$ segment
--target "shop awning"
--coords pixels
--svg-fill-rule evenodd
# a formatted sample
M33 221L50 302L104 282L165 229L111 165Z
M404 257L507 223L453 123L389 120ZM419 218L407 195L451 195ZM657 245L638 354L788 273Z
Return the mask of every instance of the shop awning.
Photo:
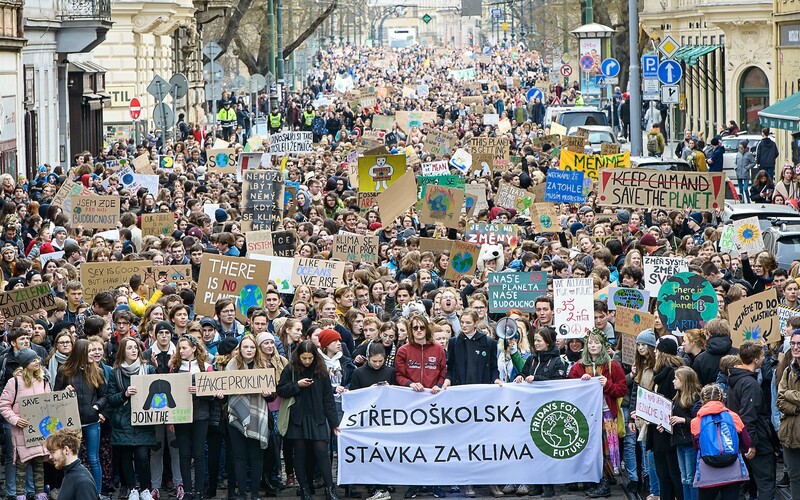
M787 130L793 132L800 132L800 91L765 108L758 113L761 125L766 127Z
M688 65L693 66L697 65L699 58L721 47L719 45L684 45L674 54L673 59L679 62L684 62Z

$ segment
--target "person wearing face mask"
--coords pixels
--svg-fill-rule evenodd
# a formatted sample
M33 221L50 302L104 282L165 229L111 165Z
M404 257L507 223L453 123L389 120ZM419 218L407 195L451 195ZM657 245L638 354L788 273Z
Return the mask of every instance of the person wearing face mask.
M575 364L569 374L568 378L586 380L598 379L603 389L603 437L604 441L603 476L600 483L586 493L588 497L610 496L610 479L619 472L621 462L619 452L619 436L617 432L606 432L605 428L618 429L617 419L622 417L617 404L617 398L623 397L627 391L625 375L621 365L611 359L608 353L608 342L605 336L601 331L594 329L586 335L586 344L580 361Z

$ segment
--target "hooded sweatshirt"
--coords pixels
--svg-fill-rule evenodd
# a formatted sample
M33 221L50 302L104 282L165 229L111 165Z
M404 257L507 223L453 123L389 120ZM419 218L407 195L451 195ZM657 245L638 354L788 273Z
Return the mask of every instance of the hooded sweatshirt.
M738 354L738 349L733 348L731 337L716 336L708 339L706 350L698 355L694 360L692 367L697 373L701 385L705 385L716 381L719 370L719 364L722 357L729 354Z
M447 371L446 354L441 345L435 343L420 345L410 339L408 343L399 348L395 362L395 368L397 384L403 386L408 387L415 383L421 383L425 388L440 387L444 382Z

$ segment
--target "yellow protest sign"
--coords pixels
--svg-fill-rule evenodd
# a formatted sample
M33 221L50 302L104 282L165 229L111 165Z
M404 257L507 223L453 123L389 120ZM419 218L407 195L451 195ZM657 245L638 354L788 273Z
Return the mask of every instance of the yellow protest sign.
M406 172L406 158L405 154L395 155L365 156L358 158L358 167L359 193L365 193L370 192L379 193L385 190Z
M597 181L599 177L599 171L603 168L630 168L630 152L626 152L613 155L588 155L561 149L559 169L569 171L581 171L593 181Z

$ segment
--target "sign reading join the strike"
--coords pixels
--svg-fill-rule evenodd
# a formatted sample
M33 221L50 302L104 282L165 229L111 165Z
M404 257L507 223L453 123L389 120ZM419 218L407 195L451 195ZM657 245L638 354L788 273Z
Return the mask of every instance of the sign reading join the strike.
M328 288L336 288L344 284L344 278L345 262L331 261L297 257L294 260L290 283L294 286L306 285L311 287Z
M587 155L566 150L562 150L559 159L559 169L569 171L581 171L593 181L598 181L600 170L604 168L630 168L630 153L626 152L614 155Z
M593 280L589 278L568 278L553 281L554 322L557 327L557 335L558 339L577 338L583 338L594 326L594 313Z
M535 298L546 293L547 273L537 271L528 273L519 272L511 273L496 272L490 273L488 278L489 304L489 310L493 313L507 313L512 309L517 309L523 312L535 312Z
M57 308L51 288L48 284L40 284L14 290L8 292L0 293L0 311L7 322L11 322L15 318L22 315L32 315L43 309L49 312Z
M685 259L680 257L645 256L643 259L643 265L645 280L645 288L651 296L658 294L662 284L670 277L677 273L688 271L688 265Z
M724 174L637 169L622 170L618 169L603 169L600 173L598 199L601 205L636 208L644 206L659 208L681 210L689 208L694 211L713 210L723 206L725 193Z
M79 195L72 197L72 211L71 222L73 227L80 227L96 229L105 229L114 228L119 220L120 214L120 196L99 196L95 195L87 196Z
M197 396L214 396L220 392L226 395L243 394L260 394L265 390L271 393L275 391L276 384L274 368L266 369L252 369L205 372L195 374L195 384L197 388Z
M502 390L486 385L455 386L437 395L419 393L396 387L377 387L348 392L343 395L344 416L340 426L338 465L340 484L385 483L388 476L394 484L417 485L440 485L443 477L456 484L514 483L535 468L540 482L551 484L575 481L598 481L602 473L602 421L602 391L597 378L589 381L564 380L504 385Z
M711 320L717 318L718 310L718 300L716 292L710 282L701 276L691 272L680 272L667 279L658 292L658 314L661 322L668 332L684 332L689 329L696 329L701 328Z
M61 429L79 430L81 426L76 392L64 390L19 398L20 416L28 421L29 425L24 434L26 448L44 444L48 436Z
M270 272L270 263L265 261L246 258L209 254L205 253L201 265L197 291L198 300L195 304L195 309L198 314L211 317L215 315L214 307L216 302L224 298L232 298L236 307L236 317L241 321L246 321L246 313L251 306L263 306Z
M131 425L135 426L165 424L176 424L191 423L193 419L193 408L192 395L189 391L189 387L192 383L192 375L188 373L174 373L170 374L135 375L131 377L130 386L137 387L137 392L131 396Z
M312 132L307 132L294 131L290 132L282 132L270 135L270 153L280 155L290 153L307 153L312 151Z

